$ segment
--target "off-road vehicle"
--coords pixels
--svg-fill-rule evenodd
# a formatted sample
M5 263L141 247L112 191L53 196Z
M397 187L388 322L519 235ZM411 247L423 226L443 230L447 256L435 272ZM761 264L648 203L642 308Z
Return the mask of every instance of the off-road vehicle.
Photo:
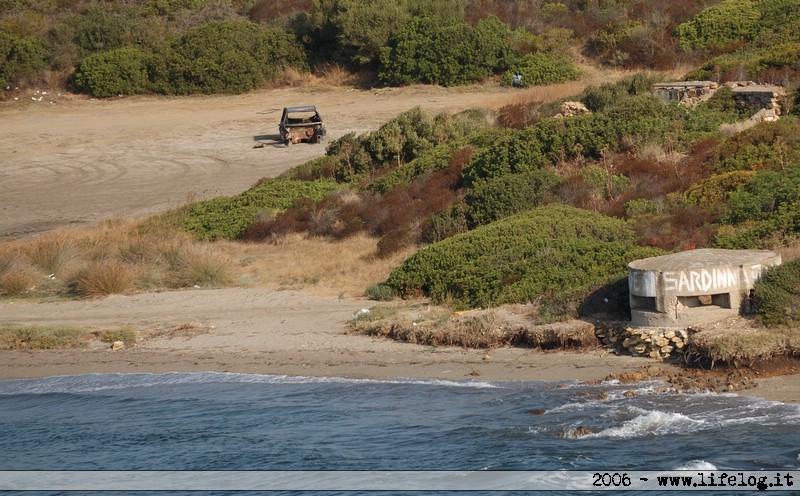
M284 108L279 126L280 136L285 145L296 144L302 141L306 141L312 143L318 143L323 139L326 133L321 117L315 106L298 106Z

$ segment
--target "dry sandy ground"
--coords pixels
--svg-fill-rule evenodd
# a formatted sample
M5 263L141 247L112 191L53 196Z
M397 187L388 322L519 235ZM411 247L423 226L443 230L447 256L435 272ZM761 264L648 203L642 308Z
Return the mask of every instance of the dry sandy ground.
M346 334L342 330L355 312L376 304L369 301L323 297L304 292L233 288L220 290L195 290L108 297L101 300L51 303L20 303L3 306L0 321L21 323L86 325L107 328L128 325L140 330L143 339L135 348L112 352L107 347L82 351L24 352L0 352L0 378L15 378L95 372L227 371L233 372L362 378L423 377L448 379L531 380L600 380L613 371L637 370L648 361L626 357L618 357L601 352L583 354L571 353L545 353L522 349L506 348L488 351L430 347Z
M287 148L277 142L278 122L283 106L315 104L322 114L331 140L351 131L359 134L373 129L403 111L418 105L433 113L441 111L454 112L478 106L496 107L521 96L500 88L476 88L460 92L441 88L428 87L361 91L342 88L280 89L233 96L174 98L147 97L112 100L67 99L49 95L42 102L10 101L0 104L0 240L62 226L97 222L103 218L140 216L181 205L190 198L201 199L241 193L262 178L273 177L294 166L324 154L324 145L301 144Z
M465 89L413 88L366 91L331 88L265 90L244 95L182 98L138 98L101 101L47 96L39 103L9 101L0 105L0 240L28 236L66 225L91 224L106 218L140 216L177 206L188 199L240 193L263 177L270 177L324 153L324 146L302 144L286 148L276 143L277 120L284 105L316 104L321 110L331 137L371 130L402 111L419 105L433 112L453 112L477 106L494 108L521 100L523 93L491 87ZM609 355L601 351L583 354L512 349L485 351L427 347L343 334L342 328L353 313L373 302L326 297L302 292L235 288L222 290L197 290L109 297L103 300L0 304L0 322L116 327L129 325L140 331L144 339L133 348L115 352L105 349L25 353L0 351L0 379L99 372L229 371L251 373L382 378L397 377L502 380L593 380L653 363L642 359ZM766 380L752 393L784 401L800 400L800 386L797 375Z

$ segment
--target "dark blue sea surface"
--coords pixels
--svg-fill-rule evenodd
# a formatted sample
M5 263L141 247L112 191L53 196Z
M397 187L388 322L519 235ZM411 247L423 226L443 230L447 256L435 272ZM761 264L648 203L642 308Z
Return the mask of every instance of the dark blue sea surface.
M0 382L0 470L584 470L589 471L660 470L797 471L800 466L800 406L728 394L665 394L658 383L584 385L579 383L449 381L401 379L388 381L208 373L86 375Z

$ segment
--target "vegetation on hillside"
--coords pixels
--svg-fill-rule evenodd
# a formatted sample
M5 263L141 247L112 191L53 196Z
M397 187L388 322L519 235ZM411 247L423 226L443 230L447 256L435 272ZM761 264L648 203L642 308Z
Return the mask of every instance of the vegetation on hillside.
M45 270L68 281L51 292L89 296L146 288L228 283L232 264L216 262L191 272L187 247L200 240L278 244L301 235L330 241L375 238L375 260L397 260L392 274L368 290L376 298L423 295L459 308L535 302L547 321L591 310L590 295L619 283L628 261L653 254L700 247L777 249L797 244L800 237L800 133L793 111L800 64L800 0L643 1L445 0L311 0L290 5L273 0L156 0L43 2L0 0L0 79L3 84L29 84L51 78L95 96L147 93L180 94L248 91L280 77L281 71L320 70L331 65L366 74L373 84L402 85L416 83L456 85L492 78L525 86L579 78L573 56L579 53L600 64L631 69L673 70L681 64L699 68L685 77L724 81L744 76L785 85L789 93L780 122L743 124L755 109L743 108L726 89L694 108L662 102L652 94L652 85L669 76L640 70L617 82L592 86L568 99L582 102L591 112L571 117L560 116L560 102L525 102L492 112L477 108L454 115L430 115L419 107L403 113L368 134L349 133L330 143L325 155L235 196L197 202L154 219L133 231L143 239L114 245L114 254L77 255L72 244L61 249L31 246L0 251L0 292L24 295ZM781 309L795 308L792 264L756 291L763 323L789 325L797 319ZM178 245L148 240L166 226Z
M724 81L745 76L776 83L794 80L800 55L798 0L609 1L489 0L305 0L297 2L278 0L127 0L121 3L96 0L45 1L1 0L0 9L0 88L39 85L70 89L100 97L140 94L236 93L252 90L280 77L285 72L321 71L337 66L364 75L369 84L404 85L414 83L458 85L495 77L509 85L517 74L521 86L552 83L579 77L573 55L580 53L603 64L631 69L671 70L686 64L701 65L691 76Z

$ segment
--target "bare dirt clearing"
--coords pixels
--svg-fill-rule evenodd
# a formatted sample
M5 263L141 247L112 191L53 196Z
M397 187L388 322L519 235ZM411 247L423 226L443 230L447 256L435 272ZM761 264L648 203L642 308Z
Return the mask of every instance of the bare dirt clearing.
M454 90L432 86L364 91L341 88L278 89L233 96L170 98L144 97L109 100L76 99L35 102L5 102L0 108L0 240L18 237L71 224L85 224L112 217L138 217L176 207L191 198L200 199L240 193L263 177L270 177L325 153L325 144L285 147L277 142L278 121L283 106L314 104L321 110L331 141L350 131L361 133L374 129L401 112L419 105L432 113L458 111L473 107L495 108L529 95L530 91L517 91L496 87L477 87ZM565 92L579 91L577 83L563 86Z

